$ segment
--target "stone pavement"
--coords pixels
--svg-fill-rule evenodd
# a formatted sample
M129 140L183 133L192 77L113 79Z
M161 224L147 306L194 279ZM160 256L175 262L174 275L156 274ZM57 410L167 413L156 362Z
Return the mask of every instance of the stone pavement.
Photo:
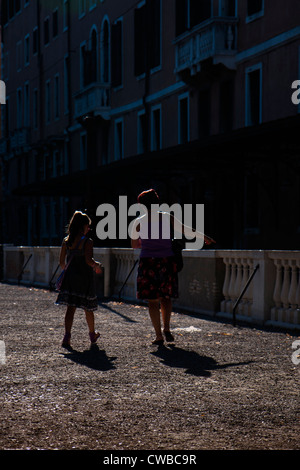
M42 289L0 284L0 333L1 343L0 386L0 449L91 450L169 450L186 451L206 449L211 450L299 450L299 411L300 367L293 344L299 338L290 332L263 329L240 325L235 328L229 323L186 313L174 312L172 316L172 329L176 342L159 347L152 345L153 333L146 307L109 299L100 303L96 316L96 326L102 334L98 346L91 350L83 312L76 312L72 336L73 351L62 350L64 308L55 306L56 293Z

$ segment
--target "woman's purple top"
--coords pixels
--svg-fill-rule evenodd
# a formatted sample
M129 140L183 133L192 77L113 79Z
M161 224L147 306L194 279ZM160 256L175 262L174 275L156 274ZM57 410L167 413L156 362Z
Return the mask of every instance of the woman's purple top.
M162 214L163 217L168 217L164 219L165 224L164 225L164 230L162 230L163 226L162 217L156 219L148 222L148 230L142 230L142 227L140 232L141 244L141 252L140 257L145 258L143 257L161 258L174 256L174 253L172 249L172 242L170 234L170 226L166 227L170 222L169 215ZM145 234L145 231L149 233Z

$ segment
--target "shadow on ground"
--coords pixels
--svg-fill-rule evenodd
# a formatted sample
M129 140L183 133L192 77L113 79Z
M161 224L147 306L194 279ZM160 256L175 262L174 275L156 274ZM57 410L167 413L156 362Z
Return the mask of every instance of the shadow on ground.
M209 377L212 370L227 369L225 368L251 364L253 361L223 364L219 365L216 360L210 357L200 355L194 351L189 351L170 344L167 348L165 345L159 347L157 351L150 353L161 359L161 363L170 367L186 369L185 373L197 376Z
M103 371L107 371L115 368L113 363L116 357L108 357L105 350L100 350L97 345L93 345L90 349L83 351L78 351L71 348L67 350L69 352L63 353L64 357L74 362L88 367L95 370Z

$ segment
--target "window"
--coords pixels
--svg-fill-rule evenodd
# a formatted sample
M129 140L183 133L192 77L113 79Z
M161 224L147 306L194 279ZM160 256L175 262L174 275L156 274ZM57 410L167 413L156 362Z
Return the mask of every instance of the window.
M178 106L178 143L181 144L187 143L189 140L189 101L188 94L186 94L179 97Z
M85 58L86 52L86 44L87 43L83 42L80 47L80 84L82 89L85 85L85 66L86 62Z
M46 18L44 21L44 45L45 45L49 44L50 38L50 32L49 27L50 29L49 22L50 24L49 18Z
M204 21L208 20L212 15L212 5L211 0L176 0L175 9L176 7L176 21L175 26L176 30L175 32L176 36L180 35L189 29Z
M53 12L52 24L53 32L53 38L57 37L58 35L58 8L56 8Z
M106 18L103 22L102 26L101 35L101 61L102 59L101 68L101 81L104 83L109 83L110 77L110 47L109 24Z
M221 0L220 3L220 10L219 15L223 17L226 16L232 17L236 16L236 10L237 6L236 4L236 0Z
M147 147L147 141L146 114L144 110L138 113L137 132L137 154L141 154L145 152Z
M134 18L134 70L135 76L139 76L146 72L146 67L146 14L146 4L143 5L135 9Z
M59 75L56 75L54 81L54 115L55 119L58 119L60 115L60 93L59 86L60 82L59 79Z
M84 48L83 52L82 50L83 56L83 85L87 86L97 80L97 70L98 66L97 61L97 31L93 27L90 37L89 45L89 49Z
M30 49L29 45L30 39L28 38L30 38L29 34L25 36L24 45L24 62L25 66L29 65L29 59Z
M123 158L124 156L124 129L123 118L121 118L115 121L115 133L114 137L115 147L115 153L114 151L115 156L115 160L119 160Z
M246 112L246 126L256 125L261 123L262 117L262 71L261 64L257 65L258 66L251 67L246 70Z
M64 111L66 115L69 111L69 57L67 54L64 59Z
M122 20L121 19L112 25L111 32L111 83L113 87L119 87L122 85L123 75L123 40L122 36L123 34L122 30L123 30Z
M24 86L24 125L25 127L29 127L30 123L30 106L29 87L29 83L27 82Z
M22 127L23 123L23 109L22 94L22 90L20 87L17 91L17 128L19 129Z
M46 83L45 96L45 113L46 123L49 123L51 119L51 92L50 85L50 81L49 79Z
M34 129L37 129L38 127L38 90L36 89L34 89L33 94L33 123Z
M64 0L63 3L63 31L66 31L68 29L69 23L69 15L68 11L69 7L69 0Z
M151 151L156 151L160 149L161 147L162 140L161 125L161 106L159 105L154 107L153 107L151 111Z
M246 22L249 22L259 17L261 17L264 13L264 0L247 0L247 15Z
M149 5L150 35L148 45L149 43L149 64L151 69L158 67L161 63L161 0L152 0Z
M38 53L38 27L35 27L33 31L33 51L32 49L33 55L34 55Z

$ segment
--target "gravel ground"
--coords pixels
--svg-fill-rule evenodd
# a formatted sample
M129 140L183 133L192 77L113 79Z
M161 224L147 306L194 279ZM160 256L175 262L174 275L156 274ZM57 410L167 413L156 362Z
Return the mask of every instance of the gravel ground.
M6 352L5 363L0 366L0 450L54 450L185 450L299 450L299 413L300 365L292 363L292 344L300 334L241 326L235 328L229 323L177 312L172 314L172 328L176 342L160 347L151 345L153 334L146 307L109 300L100 303L96 316L96 324L101 336L98 347L90 349L84 316L81 310L76 312L72 336L73 351L62 350L64 307L55 306L56 293L41 289L0 284L0 338Z

